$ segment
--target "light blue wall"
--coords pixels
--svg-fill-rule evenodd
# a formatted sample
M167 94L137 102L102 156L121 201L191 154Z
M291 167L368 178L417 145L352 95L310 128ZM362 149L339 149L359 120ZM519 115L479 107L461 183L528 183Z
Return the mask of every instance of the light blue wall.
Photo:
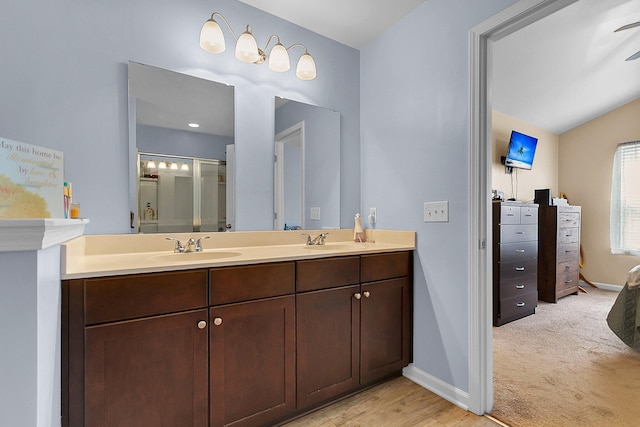
M342 135L343 176L347 176L342 189L342 219L349 221L360 201L359 176L359 52L241 3L231 0L201 1L137 0L37 1L5 0L0 16L0 57L3 66L0 81L0 134L11 139L63 151L65 160L65 178L74 183L74 198L82 204L82 214L92 220L86 230L89 234L129 233L127 64L130 60L235 85L236 149L236 226L238 230L271 229L273 225L273 108L275 95L333 109L343 114ZM272 72L266 67L243 63L233 58L232 37L226 33L228 48L222 55L209 54L200 49L198 44L199 30L214 9L225 15L237 33L250 23L257 41L263 46L270 34L278 33L285 44L304 43L315 58L319 76L313 81L307 82L296 79L293 70L283 74ZM294 48L291 52L293 66L302 52Z
M510 0L428 0L361 51L361 126L362 210L377 207L377 228L416 230L417 236L414 275L414 366L461 390L469 391L468 349L468 205L468 142L469 138L468 33L470 29L516 1ZM449 200L449 223L423 223L423 202Z
M136 128L137 135L136 140L136 144L139 151L156 154L169 154L179 156L222 160L226 160L226 145L234 143L233 137L228 137L220 135L212 135L194 132L185 131L138 124Z

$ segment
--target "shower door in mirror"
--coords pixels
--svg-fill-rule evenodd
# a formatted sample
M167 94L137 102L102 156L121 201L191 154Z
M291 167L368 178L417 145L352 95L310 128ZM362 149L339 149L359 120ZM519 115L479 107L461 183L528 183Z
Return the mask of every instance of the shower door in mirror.
M226 209L225 174L224 162L217 160L166 156L148 153L139 153L138 211L139 225L139 233L171 233L209 231L224 231L225 213Z

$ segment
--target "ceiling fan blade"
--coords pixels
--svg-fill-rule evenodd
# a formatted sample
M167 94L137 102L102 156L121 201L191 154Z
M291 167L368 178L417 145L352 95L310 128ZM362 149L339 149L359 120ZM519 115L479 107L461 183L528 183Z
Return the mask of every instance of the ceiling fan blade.
M633 28L640 26L640 21L637 22L625 25L613 31L616 32L617 32Z
M626 61L629 61L634 60L640 58L640 51L637 52L633 55L627 58Z

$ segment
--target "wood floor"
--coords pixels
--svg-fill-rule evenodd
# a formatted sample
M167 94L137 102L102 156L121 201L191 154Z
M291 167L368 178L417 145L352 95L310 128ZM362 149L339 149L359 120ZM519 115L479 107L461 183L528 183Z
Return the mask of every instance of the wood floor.
M285 424L285 427L336 427L340 426L357 427L412 427L435 426L477 427L495 427L501 425L486 417L477 416L454 405L422 387L403 377L389 381L306 416Z

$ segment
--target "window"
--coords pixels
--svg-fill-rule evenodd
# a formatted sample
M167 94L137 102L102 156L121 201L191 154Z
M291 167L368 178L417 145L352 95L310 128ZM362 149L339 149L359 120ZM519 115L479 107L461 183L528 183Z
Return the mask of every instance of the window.
M611 252L615 254L628 254L640 256L640 141L621 143L617 148L615 153L612 180L610 234Z

